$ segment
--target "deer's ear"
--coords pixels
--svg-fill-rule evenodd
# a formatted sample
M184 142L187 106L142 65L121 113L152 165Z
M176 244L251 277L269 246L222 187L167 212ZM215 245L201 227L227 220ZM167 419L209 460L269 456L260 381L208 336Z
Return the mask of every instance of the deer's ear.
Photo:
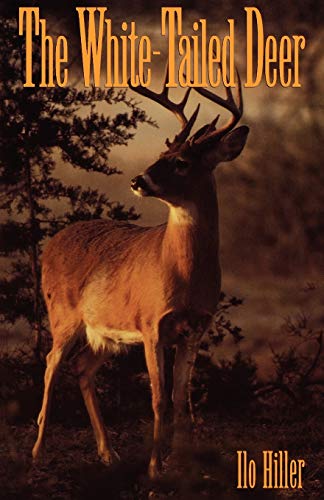
M250 129L246 126L241 126L236 129L230 132L220 141L218 149L219 161L230 161L236 158L242 151L246 143L247 137Z
M250 129L246 126L240 126L227 134L215 145L214 149L208 152L207 155L208 162L212 163L211 167L216 166L219 162L230 161L236 158L242 151L246 143L247 137Z

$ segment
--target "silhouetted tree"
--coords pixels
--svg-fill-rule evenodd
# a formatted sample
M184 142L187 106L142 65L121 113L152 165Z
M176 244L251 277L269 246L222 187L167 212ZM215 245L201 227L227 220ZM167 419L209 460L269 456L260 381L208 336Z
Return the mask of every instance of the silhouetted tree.
M0 146L2 153L0 160L0 208L2 212L1 227L0 255L8 258L4 275L0 278L0 321L13 323L20 318L25 318L35 331L36 339L35 352L39 354L42 328L43 305L41 300L39 258L43 240L74 220L108 217L121 220L134 219L138 217L133 208L127 210L121 203L110 201L106 195L93 188L66 184L58 174L57 163L65 164L67 168L74 168L107 176L118 173L117 169L111 166L109 155L113 145L127 145L139 123L150 122L146 115L123 91L111 89L92 89L79 90L71 87L38 88L37 81L39 77L40 62L36 43L33 56L33 65L35 88L24 88L24 38L19 36L16 21L0 19L0 42L2 49L1 63L0 108L1 131ZM99 103L109 105L121 103L125 108L125 112L118 112L115 116L99 114L97 107ZM52 208L59 205L55 201L60 201L59 210Z

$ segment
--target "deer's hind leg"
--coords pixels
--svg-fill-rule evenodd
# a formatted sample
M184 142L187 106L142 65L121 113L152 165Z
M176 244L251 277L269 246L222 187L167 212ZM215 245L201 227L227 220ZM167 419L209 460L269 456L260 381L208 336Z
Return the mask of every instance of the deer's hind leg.
M98 453L99 457L105 464L109 465L119 460L119 457L112 447L110 440L101 415L95 389L94 379L97 372L108 356L107 352L101 351L99 353L95 353L88 345L85 350L80 353L75 360L75 364L74 369L79 378L79 384L90 419L93 429L97 445Z
M53 391L59 367L73 346L77 331L78 324L74 322L66 323L62 326L58 321L55 326L51 326L53 341L53 346L46 358L46 367L44 379L44 389L42 405L37 421L38 427L38 436L32 451L33 460L38 460L43 448L46 428L48 421Z

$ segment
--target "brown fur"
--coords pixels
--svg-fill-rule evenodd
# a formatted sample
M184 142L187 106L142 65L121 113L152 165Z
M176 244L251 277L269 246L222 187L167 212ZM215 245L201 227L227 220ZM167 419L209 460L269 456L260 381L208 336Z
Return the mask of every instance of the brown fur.
M212 210L206 192L200 201L199 212L199 221L193 225L176 225L171 222L160 226L145 228L125 223L100 220L76 223L58 233L47 246L44 252L42 282L44 294L51 322L60 319L61 323L73 323L79 325L90 323L102 324L110 328L131 331L139 330L145 335L157 334L157 326L165 313L170 310L192 309L213 314L217 305L220 282L220 273L218 259L218 239L216 193L210 190L209 197L214 197ZM62 333L58 332L55 341L62 346L66 341L65 331L62 327Z

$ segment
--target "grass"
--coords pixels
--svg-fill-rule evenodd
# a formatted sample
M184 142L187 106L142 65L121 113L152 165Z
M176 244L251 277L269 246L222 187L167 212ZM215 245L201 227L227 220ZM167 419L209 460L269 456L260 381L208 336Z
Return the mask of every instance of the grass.
M181 498L191 499L206 498L224 499L251 498L284 498L288 497L312 499L321 498L320 482L324 473L324 457L321 439L322 434L319 415L293 424L287 420L259 418L248 420L218 419L213 415L207 415L199 423L190 439L190 445L185 443L181 463L181 474L177 474L175 467L167 468L162 481L154 484L149 482L146 475L151 436L151 419L130 419L114 424L111 429L112 441L123 459L115 469L108 469L97 460L94 441L90 427L73 426L72 422L64 426L53 423L49 428L46 457L40 465L32 465L30 453L36 434L34 423L6 427L2 429L0 474L1 480L0 499L43 499L47 498L64 499L107 499ZM236 450L247 450L251 458L255 458L259 465L261 453L265 449L287 449L292 457L305 459L307 464L303 484L303 490L263 490L259 473L256 489L249 491L237 490L236 485Z

